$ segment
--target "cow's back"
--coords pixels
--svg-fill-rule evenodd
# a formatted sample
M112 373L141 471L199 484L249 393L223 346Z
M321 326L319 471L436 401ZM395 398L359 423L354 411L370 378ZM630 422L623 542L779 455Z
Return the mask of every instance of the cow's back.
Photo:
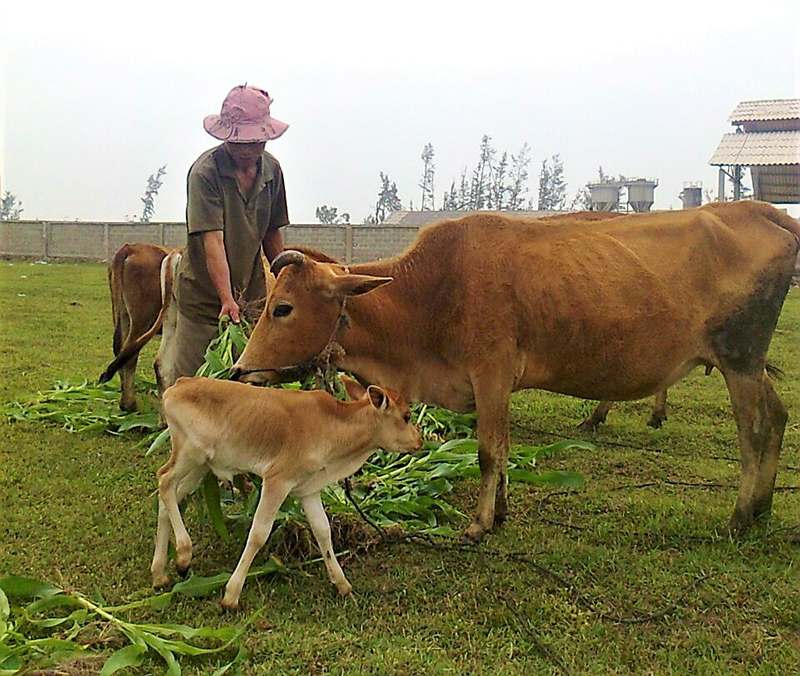
M798 247L793 220L767 204L754 202L709 205L693 210L635 215L591 221L578 215L546 222L480 214L432 228L419 239L424 251L426 235L448 254L439 262L440 289L434 314L442 331L451 331L442 349L478 362L504 358L516 349L524 356L517 368L516 387L534 386L593 398L608 390L609 378L619 381L613 396L632 399L675 377L671 365L685 362L706 349L712 331L755 300L782 304ZM452 336L454 320L461 328Z

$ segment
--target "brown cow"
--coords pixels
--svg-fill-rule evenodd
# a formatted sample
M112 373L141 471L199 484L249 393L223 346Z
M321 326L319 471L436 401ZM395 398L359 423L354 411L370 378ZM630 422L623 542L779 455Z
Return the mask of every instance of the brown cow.
M765 371L767 350L792 276L800 232L797 222L764 202L715 203L692 210L631 215L588 225L582 214L562 221L561 227L493 214L478 214L428 227L403 255L387 260L348 267L315 263L298 253L286 252L273 261L273 272L280 273L248 346L236 364L233 375L251 381L291 379L307 369L335 341L345 349L339 364L365 381L394 388L408 397L456 410L477 412L481 482L476 517L466 534L477 539L507 512L508 405L511 392L531 387L598 400L634 400L662 391L699 365L720 370L726 380L736 420L743 463L738 497L728 528L743 531L771 507L778 457L787 415Z
M162 308L162 296L160 274L162 263L172 249L150 244L137 243L124 245L115 255L109 265L108 276L112 306L112 316L114 323L113 349L115 358L100 377L100 382L108 382L119 369L122 389L120 408L127 411L137 410L134 380L139 351L160 327L158 321Z
M172 286L182 250L141 243L124 245L116 254L109 265L108 275L112 302L112 315L115 327L113 345L115 358L100 376L99 383L108 382L119 370L122 386L120 409L128 411L136 410L134 379L139 352L155 334L163 329L162 341L154 366L159 395L177 379L174 373L174 335L177 316L174 304L170 302L173 298ZM322 262L338 262L327 255L310 247L296 247L314 260ZM267 277L268 285L272 277L271 273Z

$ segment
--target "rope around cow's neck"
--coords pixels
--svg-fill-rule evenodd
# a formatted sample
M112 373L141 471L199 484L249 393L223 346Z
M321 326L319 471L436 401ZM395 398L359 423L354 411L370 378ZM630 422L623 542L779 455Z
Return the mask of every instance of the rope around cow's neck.
M337 362L345 355L345 351L339 342L349 325L349 321L345 313L347 301L346 295L342 300L340 311L330 336L326 344L319 353L306 362L301 364L279 367L242 370L239 375L243 376L255 373L273 372L279 375L288 375L314 373L316 386L336 395L336 382Z

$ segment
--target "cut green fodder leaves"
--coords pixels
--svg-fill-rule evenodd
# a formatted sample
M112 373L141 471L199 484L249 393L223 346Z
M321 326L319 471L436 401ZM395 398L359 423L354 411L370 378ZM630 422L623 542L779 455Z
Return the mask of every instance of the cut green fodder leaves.
M109 606L76 592L71 592L30 577L12 576L0 578L0 676L10 676L37 673L73 660L91 660L92 665L103 663L99 676L108 676L122 669L139 666L148 653L165 662L167 675L180 676L180 660L185 657L226 656L225 664L213 671L213 676L223 676L248 656L243 643L244 635L263 609L256 611L242 625L211 628L164 623L137 623L127 618L132 611L145 608L164 610L175 596L208 596L225 585L230 575L225 573L212 577L192 577L175 585L171 590L118 606ZM292 569L271 558L265 565L251 570L247 578L288 572ZM110 654L103 647L114 643L115 651ZM316 563L319 559L295 567Z

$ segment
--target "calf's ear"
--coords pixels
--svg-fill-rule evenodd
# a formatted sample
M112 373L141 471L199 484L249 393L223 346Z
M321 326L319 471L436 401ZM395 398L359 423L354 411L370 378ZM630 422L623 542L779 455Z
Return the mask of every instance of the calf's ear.
M357 400L362 398L366 392L366 389L356 380L345 375L341 375L340 379L343 384L348 395L351 400Z
M376 409L383 410L387 409L389 405L389 398L386 392L382 388L372 385L367 388L367 392L370 398L371 403Z
M378 277L366 275L350 274L345 274L335 278L331 283L330 289L333 294L339 296L355 296L364 294L369 292L393 281L392 277Z

